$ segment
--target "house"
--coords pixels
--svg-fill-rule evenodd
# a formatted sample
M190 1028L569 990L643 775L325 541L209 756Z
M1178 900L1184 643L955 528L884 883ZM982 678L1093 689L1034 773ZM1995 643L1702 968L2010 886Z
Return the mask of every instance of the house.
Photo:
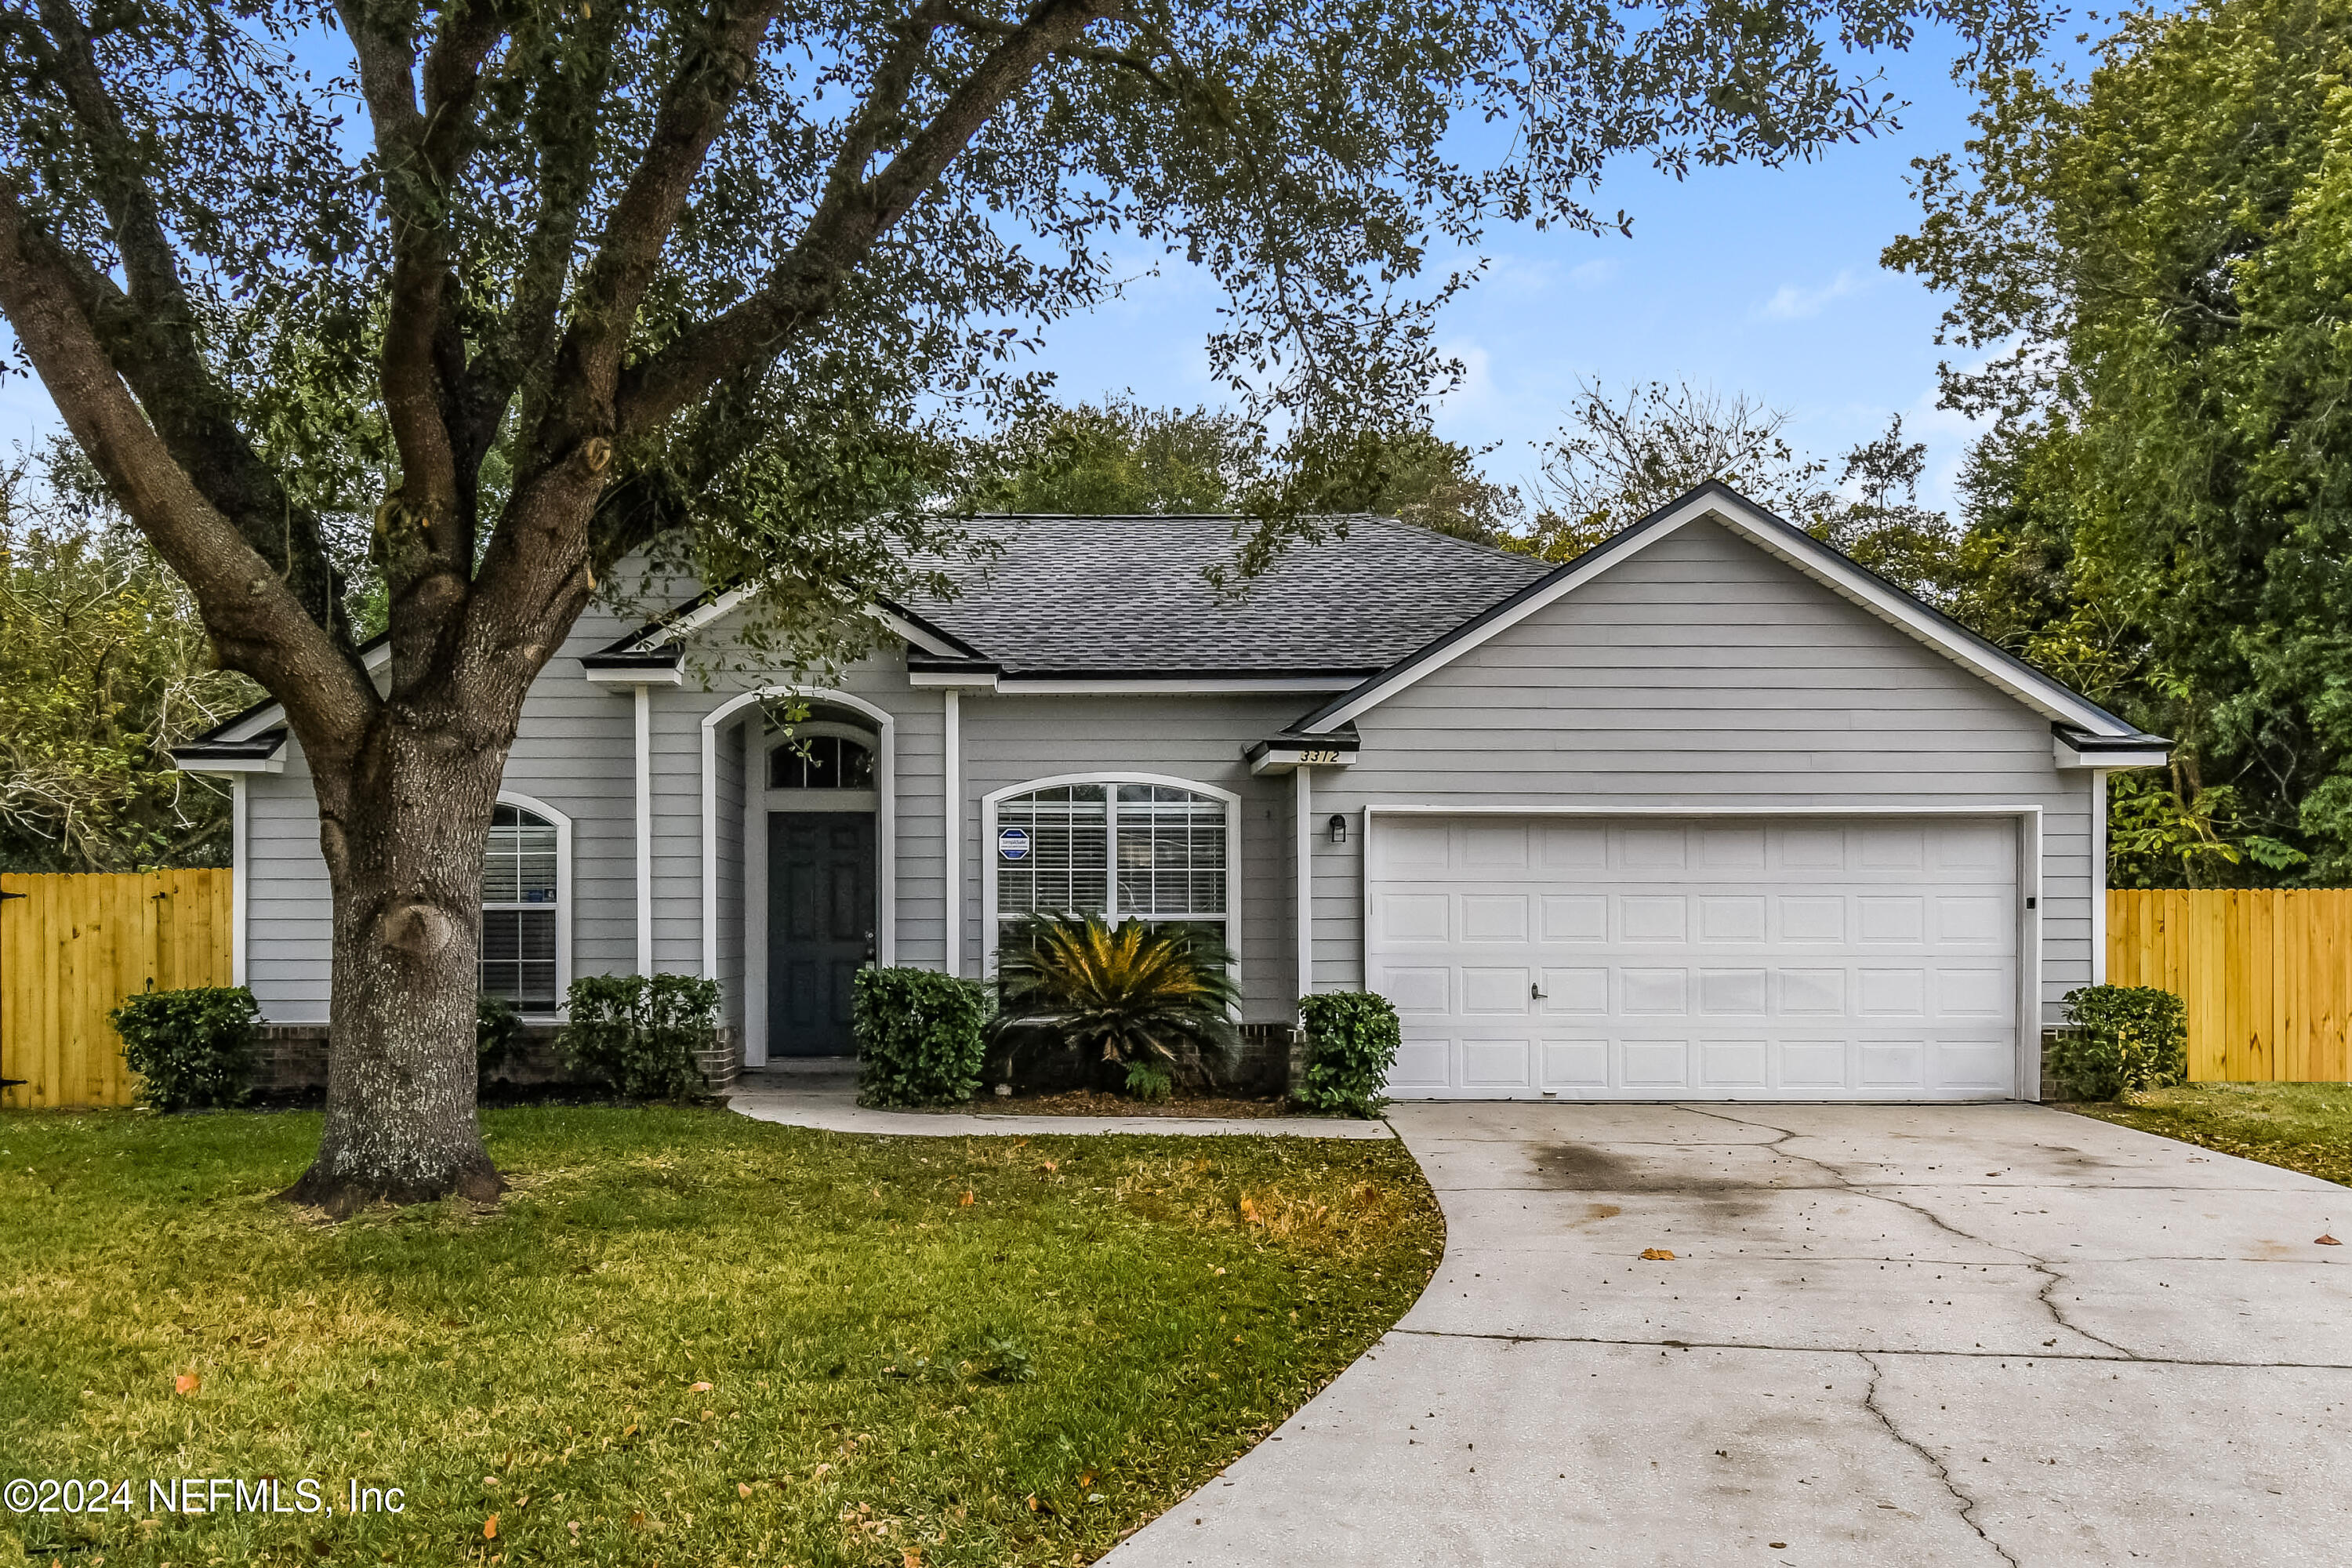
M846 1052L847 977L867 961L986 974L1002 923L1032 910L1088 910L1216 928L1235 952L1245 1023L1286 1026L1299 992L1375 988L1398 1005L1406 1036L1391 1087L1402 1098L2036 1099L2041 1037L2066 992L2101 977L2105 774L2163 763L2167 747L1722 487L1708 485L1561 567L1381 521L1292 552L1237 602L1213 594L1202 570L1232 552L1234 520L1213 517L1005 518L1003 558L950 600L875 605L887 643L828 683L698 675L682 645L726 637L740 595L710 595L647 628L587 615L530 694L488 839L482 984L550 1014L574 973L677 971L717 977L745 1061ZM235 776L238 972L274 1023L315 1025L328 1016L328 891L300 752L266 706L179 752L181 765ZM772 720L777 694L803 698L810 716L788 741Z

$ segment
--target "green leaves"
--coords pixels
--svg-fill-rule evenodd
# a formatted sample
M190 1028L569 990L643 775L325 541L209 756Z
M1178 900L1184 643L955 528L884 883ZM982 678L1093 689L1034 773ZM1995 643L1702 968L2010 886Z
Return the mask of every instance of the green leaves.
M1129 920L1114 926L1090 916L1032 916L1009 937L999 952L1001 1005L996 1032L1016 1044L1074 1047L1087 1059L1145 1068L1160 1076L1202 1071L1205 1053L1228 1053L1238 1041L1230 1016L1238 995L1230 973L1231 955L1205 933Z
M1977 452L1969 481L1973 529L1962 554L1980 573L1961 610L1980 629L2179 745L2171 780L2116 793L2113 832L2119 881L2336 881L2352 875L2352 822L2333 805L2352 782L2352 640L2342 635L2352 607L2352 337L2341 326L2352 286L2345 263L2352 211L2352 11L2339 0L2217 0L2125 14L2095 51L2099 69L2084 81L2021 69L1986 75L1969 154L1922 164L1920 228L1889 247L1885 260L1951 292L1946 337L1990 359L1945 369L1946 404L2001 423Z

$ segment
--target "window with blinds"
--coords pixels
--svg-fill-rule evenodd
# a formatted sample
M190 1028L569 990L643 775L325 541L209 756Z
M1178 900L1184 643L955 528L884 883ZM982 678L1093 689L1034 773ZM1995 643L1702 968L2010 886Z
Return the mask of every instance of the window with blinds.
M1227 918L1227 805L1218 798L1171 785L1111 781L1051 787L1008 798L997 804L996 842L992 850L1000 921L1010 922L1033 914L1075 914L1210 926L1223 940Z
M484 860L478 984L482 993L504 997L526 1011L551 1011L557 1001L558 841L555 826L534 814L511 805L495 806Z

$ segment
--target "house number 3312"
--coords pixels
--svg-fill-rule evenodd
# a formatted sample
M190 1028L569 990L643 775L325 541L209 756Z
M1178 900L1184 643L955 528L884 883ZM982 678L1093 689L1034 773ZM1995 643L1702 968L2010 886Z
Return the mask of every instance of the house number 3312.
M1298 761L1302 764L1335 764L1340 761L1339 752L1335 750L1306 750L1299 753Z

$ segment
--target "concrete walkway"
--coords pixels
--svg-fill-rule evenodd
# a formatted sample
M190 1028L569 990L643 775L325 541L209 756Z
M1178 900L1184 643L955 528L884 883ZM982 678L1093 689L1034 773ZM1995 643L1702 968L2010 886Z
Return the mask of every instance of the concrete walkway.
M1270 1439L1104 1560L1117 1568L1209 1564L1815 1564L2344 1563L2352 1551L2352 1248L2314 1245L2323 1233L2352 1237L2352 1190L2038 1107L1423 1105L1397 1106L1391 1117L1435 1185L1449 1221L1448 1248L1429 1289L1397 1328Z
M1384 1122L1318 1118L1185 1118L1163 1116L1062 1116L868 1110L856 1104L856 1063L850 1059L815 1058L745 1071L728 1098L729 1108L756 1120L839 1132L921 1136L1030 1136L1116 1133L1156 1135L1255 1135L1386 1140L1394 1135Z

